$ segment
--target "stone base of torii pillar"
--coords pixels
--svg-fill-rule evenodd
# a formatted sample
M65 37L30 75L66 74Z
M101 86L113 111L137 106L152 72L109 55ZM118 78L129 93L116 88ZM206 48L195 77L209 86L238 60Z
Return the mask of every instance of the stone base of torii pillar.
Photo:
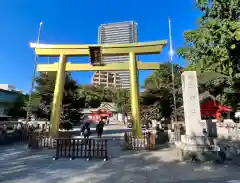
M183 98L184 108L185 124L186 134L181 136L181 140L175 143L177 148L179 152L180 160L201 160L199 161L212 160L218 155L219 147L215 144L215 140L212 138L208 138L204 132L207 128L206 126L206 122L201 121L200 107L199 98L197 76L195 71L186 71L181 74L182 86Z

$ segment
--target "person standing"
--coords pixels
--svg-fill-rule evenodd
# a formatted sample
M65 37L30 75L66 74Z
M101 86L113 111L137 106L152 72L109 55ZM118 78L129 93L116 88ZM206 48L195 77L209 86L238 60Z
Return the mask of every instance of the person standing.
M2 131L2 134L7 134L7 125L4 123Z
M91 124L87 123L83 126L82 131L82 133L85 139L87 138L88 139L90 135L90 125Z
M103 130L104 124L103 120L101 119L99 123L97 125L96 129L97 133L97 137L100 138L102 137Z

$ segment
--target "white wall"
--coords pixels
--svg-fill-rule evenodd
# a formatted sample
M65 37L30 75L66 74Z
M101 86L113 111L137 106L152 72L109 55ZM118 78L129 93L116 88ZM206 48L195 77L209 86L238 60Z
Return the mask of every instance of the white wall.
M0 88L6 90L16 90L16 87L14 85L4 84L0 84Z

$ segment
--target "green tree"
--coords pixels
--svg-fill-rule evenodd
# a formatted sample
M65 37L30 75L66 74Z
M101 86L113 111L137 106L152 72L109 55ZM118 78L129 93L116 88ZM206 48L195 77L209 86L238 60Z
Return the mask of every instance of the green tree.
M98 85L100 86L95 86L94 90L98 95L99 96L101 101L104 102L112 102L116 99L114 99L115 95L114 97L115 93L115 88L107 87L106 87L102 85Z
M172 70L172 64L170 63L163 63L160 68L160 69L156 71L146 79L144 83L144 87L145 91L142 94L141 98L141 103L143 110L144 108L148 108L153 112L149 114L149 116L159 120L163 117L167 119L171 117L174 108L173 95ZM173 67L174 77L175 75L174 84L176 100L176 106L177 108L182 105L182 101L181 82L180 70L183 69L178 65L174 64Z
M95 86L91 85L81 85L81 87L80 85L78 89L77 93L78 91L78 96L81 101L84 101L84 107L87 108L96 108L100 106L101 105L101 101L103 93L103 91L101 92L97 91Z
M17 119L18 118L26 118L26 108L27 100L27 96L19 93L18 95L17 93L17 97L14 103L13 102L13 106L9 109L8 114L9 116L13 116L12 117Z
M50 104L48 105L45 104L44 97L42 101L42 98L38 92L36 91L32 94L31 107L31 111L37 118L44 119L49 119L50 117Z
M202 17L198 19L198 27L194 30L184 32L185 44L183 48L178 49L178 54L182 57L192 61L189 63L196 68L200 68L200 73L205 72L205 80L204 82L206 86L217 98L221 98L223 103L230 104L235 108L239 98L239 94L240 84L239 80L240 74L239 56L240 56L239 50L240 46L240 24L239 20L240 16L240 0L231 0L227 1L223 0L197 0L197 7L202 11L203 15ZM208 78L207 76L206 72L208 73Z
M79 97L85 100L85 107L88 108L96 108L100 106L101 104L101 102L112 102L114 101L114 97L115 89L113 88L105 87L101 85L97 86L91 85L80 85L78 89L78 93Z
M115 92L115 96L114 99L115 97L114 103L116 104L118 111L118 112L122 113L123 116L127 117L129 113L131 113L130 96L130 91L128 89L122 88L116 88L114 94Z
M33 95L32 106L30 106L34 109L32 110L35 115L40 118L45 118L50 119L50 115L53 98L55 83L56 73L52 72L47 73L43 72L45 73L40 73L40 76L36 78L36 81L37 85L35 89L35 91ZM69 120L74 121L80 118L81 114L81 108L83 108L85 104L85 101L81 98L78 97L78 91L77 93L78 86L74 80L72 78L70 73L67 73L64 87L63 102L62 114L61 119L64 120Z

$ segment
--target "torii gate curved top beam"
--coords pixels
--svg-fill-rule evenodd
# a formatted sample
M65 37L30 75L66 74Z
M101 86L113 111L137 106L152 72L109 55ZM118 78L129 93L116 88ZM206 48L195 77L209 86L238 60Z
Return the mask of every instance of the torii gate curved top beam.
M102 55L117 55L115 56L123 55L127 55L131 52L135 53L137 55L155 54L159 54L167 43L167 42L168 41L164 40L162 41L144 42L140 43L120 44L86 44L78 45L52 44L44 44L30 43L30 47L35 49L36 54L39 56L58 56L62 55L69 56L89 56L89 47L93 47L96 46L101 47L101 51Z

